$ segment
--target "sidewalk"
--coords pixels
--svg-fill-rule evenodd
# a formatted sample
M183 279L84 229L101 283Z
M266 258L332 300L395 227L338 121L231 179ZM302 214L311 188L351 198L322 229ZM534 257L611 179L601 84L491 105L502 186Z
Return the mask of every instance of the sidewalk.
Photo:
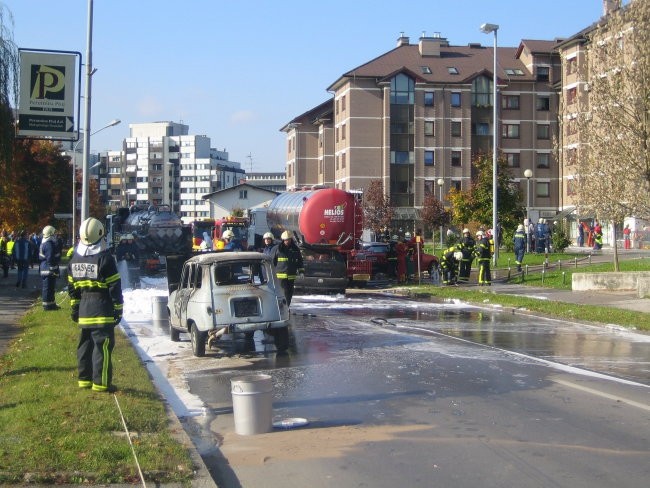
M10 342L20 331L18 324L19 320L36 301L38 305L37 300L41 293L41 281L38 268L35 267L28 272L27 288L24 289L15 287L17 277L15 269L9 269L9 278L3 278L1 268L0 272L0 355L4 355L7 351L8 346Z

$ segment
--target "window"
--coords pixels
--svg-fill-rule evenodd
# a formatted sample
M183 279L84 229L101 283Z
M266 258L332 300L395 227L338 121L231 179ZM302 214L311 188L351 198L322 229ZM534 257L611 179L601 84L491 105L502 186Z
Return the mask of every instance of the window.
M548 124L537 124L537 139L543 140L547 140L550 139L550 125Z
M547 66L541 66L537 67L537 81L544 82L548 82L550 78L550 68Z
M453 150L451 152L451 166L454 167L460 167L462 163L462 160L461 151Z
M577 90L574 86L572 89L567 90L566 98L567 96L567 104L571 105L575 103L577 98Z
M433 166L434 164L434 151L429 150L425 150L424 153L424 165L427 166Z
M519 124L503 124L502 127L502 137L508 139L518 139L519 137Z
M434 122L432 121L425 121L424 124L424 135L427 136L434 136Z
M457 191L461 191L461 181L459 180L452 180L451 183L451 188Z
M492 80L485 76L479 76L472 81L472 106L481 107L488 107L492 106Z
M448 73L452 75L457 75L459 74L459 70L455 67L447 67Z
M425 92L424 95L424 105L427 106L434 106L434 92Z
M550 195L550 183L548 182L536 182L536 196L539 197L549 197Z
M574 179L570 179L566 181L567 195L576 195L577 193L577 181Z
M341 156L341 168L345 168L346 166L346 153L342 153Z
M501 100L502 109L507 110L519 110L520 106L520 99L519 95L504 95Z
M461 93L457 92L452 92L451 95L451 106L454 107L460 107L461 105Z
M507 166L511 168L519 168L520 166L520 153L506 153L505 156L506 156Z
M504 71L507 75L512 76L522 76L525 74L524 73L521 69L517 68L513 69L514 68L505 68Z
M567 150L567 158L566 156L567 165L575 165L577 161L577 149L573 148Z
M487 136L491 135L488 123L476 123L472 124L473 131L473 135L486 136Z
M461 122L459 121L452 121L451 124L451 136L454 137L461 137Z
M549 111L550 109L550 97L548 96L538 96L536 100L536 109L539 111Z
M344 140L346 139L346 124L343 124L341 127L341 139Z
M429 66L420 66L422 74L432 74L432 71Z
M410 105L414 104L415 81L401 72L391 79L391 104L406 104Z
M341 98L341 111L345 111L346 109L346 95L343 95Z
M548 169L550 166L550 154L548 153L537 153L536 156L536 162L537 168Z
M239 198L240 200L245 199L247 199L247 190L240 190L239 193Z
M566 60L566 73L567 75L572 74L577 72L577 56L575 56Z

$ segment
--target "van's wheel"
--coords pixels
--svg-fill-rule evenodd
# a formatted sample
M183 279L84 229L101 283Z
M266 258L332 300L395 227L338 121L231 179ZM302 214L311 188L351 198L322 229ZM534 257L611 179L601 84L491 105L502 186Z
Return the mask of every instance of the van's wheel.
M171 325L171 323L169 324L170 332L170 338L172 342L179 342L180 340L180 332Z
M277 352L287 352L289 345L289 333L288 326L278 328L274 330L274 341Z
M205 356L205 352L207 337L207 332L202 332L198 330L196 324L192 323L190 332L191 338L191 342L193 354L197 357L201 357Z

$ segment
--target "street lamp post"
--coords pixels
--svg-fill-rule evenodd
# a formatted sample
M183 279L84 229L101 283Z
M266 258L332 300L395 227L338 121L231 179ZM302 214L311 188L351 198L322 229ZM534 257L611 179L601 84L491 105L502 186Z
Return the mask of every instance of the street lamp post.
M441 177L437 181L437 183L439 187L439 192L440 196L439 199L442 207L442 200L444 181ZM444 226L440 225L440 242L441 252L443 249L443 227Z
M497 216L498 201L497 196L498 189L497 180L497 91L497 32L500 26L496 24L485 23L480 26L481 32L488 34L493 32L494 36L493 61L493 148L493 212L492 219L493 237L495 241L493 261L495 268L498 258L498 252L499 250L497 238L498 237Z
M77 205L76 190L76 173L77 163L76 152L78 145L86 139L84 138L80 138L73 147L72 172L72 192L73 196L72 217L72 246L75 246L76 220L76 209ZM120 119L114 119L113 121L101 128L93 132L91 136L103 130L121 123ZM90 168L89 167L87 172L99 165L97 163ZM82 214L82 221L85 220Z
M527 180L527 194L526 217L527 222L525 231L526 235L526 244L527 252L530 252L530 238L529 234L530 222L530 208L531 204L530 197L530 180L533 173L529 168L524 171L524 175Z

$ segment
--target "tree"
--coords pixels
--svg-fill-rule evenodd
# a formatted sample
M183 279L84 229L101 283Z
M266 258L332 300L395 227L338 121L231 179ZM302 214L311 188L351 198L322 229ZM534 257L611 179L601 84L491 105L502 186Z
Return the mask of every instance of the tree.
M583 142L578 163L577 200L580 213L591 213L614 223L620 223L627 215L650 220L650 82L650 3L646 0L633 0L626 6L610 14L594 29L588 34L587 52L589 91L586 103L580 105L576 124ZM618 260L615 254L615 268L618 269Z
M15 125L12 107L17 106L19 57L17 48L13 40L13 18L10 11L0 2L0 170L2 174L6 174L6 166L12 157L13 143L15 136ZM4 178L0 184L0 197L6 192Z
M390 203L389 198L385 195L383 185L380 180L372 180L364 192L362 205L364 216L364 226L369 229L376 231L381 229L390 227L394 214L394 210Z
M448 197L452 204L452 222L457 225L463 225L473 222L490 227L492 226L493 190L493 177L492 158L484 153L478 153L473 160L474 173L470 188L466 190L458 190L452 189L449 193ZM513 182L511 174L504 158L499 158L497 162L497 215L499 223L505 228L512 228L522 221L524 215L521 205L521 191Z
M421 219L426 231L428 229L433 233L436 228L449 225L451 221L451 213L445 209L443 203L431 193L425 195L420 213Z
M62 156L60 144L45 140L21 139L15 141L14 156L7 164L7 170L2 180L3 184L10 191L0 197L0 221L2 225L12 229L26 229L39 230L45 225L54 223L54 213L69 213L72 205L71 191L70 164L68 157Z

